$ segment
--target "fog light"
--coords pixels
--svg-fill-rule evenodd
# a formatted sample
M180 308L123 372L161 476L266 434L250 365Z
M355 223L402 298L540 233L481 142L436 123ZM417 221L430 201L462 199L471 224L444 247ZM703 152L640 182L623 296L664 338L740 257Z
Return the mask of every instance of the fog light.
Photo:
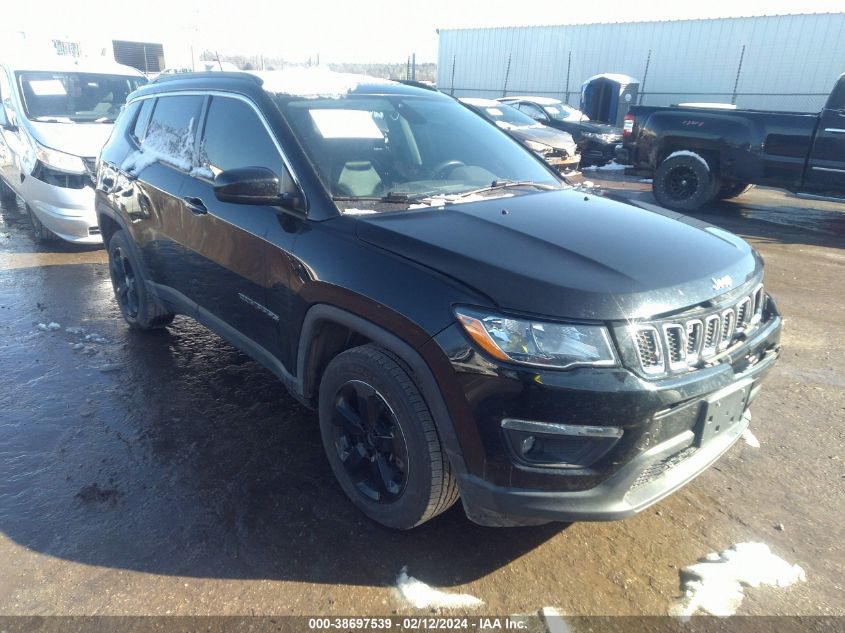
M521 454L524 455L528 454L534 446L536 441L534 436L529 436L522 440L521 444L520 449Z
M535 421L505 418L501 425L510 446L518 461L535 466L566 468L588 468L609 452L623 435L623 429L615 427L568 425Z

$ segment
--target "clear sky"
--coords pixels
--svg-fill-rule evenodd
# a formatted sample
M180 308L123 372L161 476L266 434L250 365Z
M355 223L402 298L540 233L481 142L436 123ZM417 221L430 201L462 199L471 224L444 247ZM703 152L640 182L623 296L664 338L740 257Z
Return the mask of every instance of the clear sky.
M267 54L297 61L319 54L322 61L375 62L403 61L415 51L418 61L437 61L437 28L564 24L723 17L845 11L844 0L709 0L700 4L681 0L606 0L602 2L518 2L514 0L461 1L457 0L303 0L275 0L146 0L114 3L88 0L40 0L36 3L3 0L1 31L18 31L79 39L99 38L191 43L196 50L209 49L225 54Z

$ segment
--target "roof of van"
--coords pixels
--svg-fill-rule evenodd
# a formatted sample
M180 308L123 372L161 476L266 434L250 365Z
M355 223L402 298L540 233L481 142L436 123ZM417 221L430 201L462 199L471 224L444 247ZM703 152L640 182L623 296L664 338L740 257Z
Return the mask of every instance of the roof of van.
M47 55L25 55L1 58L0 62L12 71L78 72L123 75L144 77L143 73L133 67L123 65L105 57L82 57L76 58L69 56Z

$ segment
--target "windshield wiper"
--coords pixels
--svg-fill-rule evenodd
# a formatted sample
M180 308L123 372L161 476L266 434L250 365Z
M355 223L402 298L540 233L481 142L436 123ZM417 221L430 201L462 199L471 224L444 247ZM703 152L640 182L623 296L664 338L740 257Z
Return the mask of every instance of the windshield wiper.
M404 203L417 201L429 197L429 194L415 194L404 192L394 192L392 191L383 196L334 196L331 198L335 201L349 202L364 201L391 203Z
M44 115L46 116L40 116L34 117L34 120L39 122L62 123L73 123L73 120L68 117L50 116Z
M560 189L559 186L527 180L525 181L516 181L504 179L499 179L491 182L489 186L484 187L464 192L453 194L455 198L461 198L473 195L501 189L525 187L533 187L541 190L548 191Z

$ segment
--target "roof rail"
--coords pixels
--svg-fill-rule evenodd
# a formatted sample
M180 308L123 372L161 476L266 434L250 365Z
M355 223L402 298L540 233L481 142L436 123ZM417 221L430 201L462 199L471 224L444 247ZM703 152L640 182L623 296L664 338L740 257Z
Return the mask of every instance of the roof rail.
M428 83L423 82L414 80L402 79L391 80L409 86L425 89L432 91L439 92L439 89L435 86Z
M195 79L199 78L208 79L241 79L250 80L259 85L263 85L263 79L255 74L243 71L210 71L206 72L187 72L160 74L151 83L158 83L182 79Z

